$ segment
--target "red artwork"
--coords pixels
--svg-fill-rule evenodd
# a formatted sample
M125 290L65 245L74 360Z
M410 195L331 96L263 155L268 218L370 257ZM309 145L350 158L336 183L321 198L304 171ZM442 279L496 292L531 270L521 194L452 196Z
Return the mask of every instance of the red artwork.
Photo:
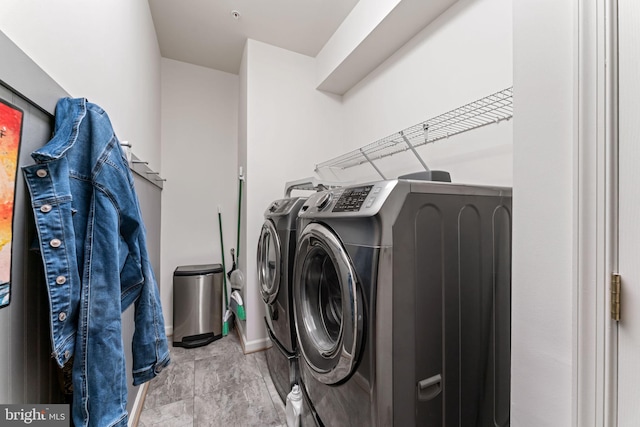
M10 296L9 292L10 286L12 229L15 186L23 117L23 112L18 108L0 100L0 307L8 305Z

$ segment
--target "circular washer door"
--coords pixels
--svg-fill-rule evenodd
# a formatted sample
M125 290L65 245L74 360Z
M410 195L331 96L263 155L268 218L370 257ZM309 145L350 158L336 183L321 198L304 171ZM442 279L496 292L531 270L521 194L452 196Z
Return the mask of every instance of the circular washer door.
M357 281L351 262L340 241L333 232L321 224L311 223L300 234L296 254L293 296L296 329L302 355L311 369L311 374L318 380L326 384L333 384L341 382L350 376L355 367L362 339L362 310Z
M279 290L281 261L280 242L274 225L272 221L268 220L263 225L258 243L257 254L258 279L260 286L260 290L263 300L268 304L273 303L277 296Z

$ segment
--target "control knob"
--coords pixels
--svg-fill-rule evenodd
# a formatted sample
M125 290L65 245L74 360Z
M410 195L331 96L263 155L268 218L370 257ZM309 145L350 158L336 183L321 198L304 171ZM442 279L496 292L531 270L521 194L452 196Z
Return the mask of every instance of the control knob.
M317 205L318 210L322 210L328 206L331 201L332 197L331 193L327 193L320 197L320 198L317 202L316 207Z
M279 206L278 202L274 202L269 208L269 212L273 213L274 212L276 211Z

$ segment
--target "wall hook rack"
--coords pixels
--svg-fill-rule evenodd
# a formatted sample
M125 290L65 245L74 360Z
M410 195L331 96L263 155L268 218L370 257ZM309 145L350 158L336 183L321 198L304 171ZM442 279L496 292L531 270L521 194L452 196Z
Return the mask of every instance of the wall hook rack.
M412 151L426 171L430 169L415 149L420 146L438 141L475 129L491 124L495 124L513 117L513 87L505 89L400 131L362 147L316 165L315 170L316 172L323 168L347 169L365 163L369 163L383 179L387 179L373 161L408 150Z
M140 159L132 153L132 144L128 141L120 141L120 143L130 168L133 172L162 189L163 187L163 183L166 179L161 178L159 172L154 171L148 166L149 162Z

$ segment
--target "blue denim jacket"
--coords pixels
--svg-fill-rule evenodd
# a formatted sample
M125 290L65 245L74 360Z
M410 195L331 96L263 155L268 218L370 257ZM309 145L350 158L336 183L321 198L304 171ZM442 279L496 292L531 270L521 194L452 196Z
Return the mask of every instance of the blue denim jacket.
M159 294L147 252L145 231L131 173L107 115L101 108L82 99L62 98L56 106L54 137L43 147L31 154L36 164L22 168L30 193L46 278L50 304L51 338L54 358L61 367L73 356L73 418L75 426L127 426L127 386L120 313L135 301L135 330L133 338L133 374L134 386L154 378L170 361Z

